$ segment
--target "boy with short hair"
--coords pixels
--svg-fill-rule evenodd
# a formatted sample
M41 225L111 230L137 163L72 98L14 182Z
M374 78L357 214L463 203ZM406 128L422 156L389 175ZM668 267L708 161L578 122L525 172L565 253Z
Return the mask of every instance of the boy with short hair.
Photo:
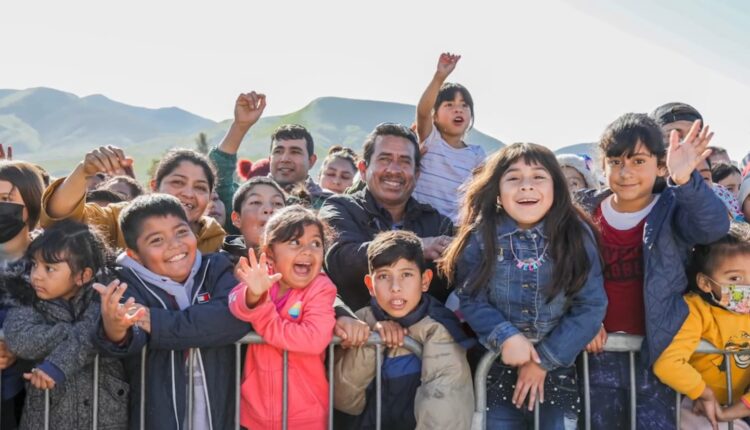
M389 231L377 235L367 248L369 273L364 280L372 297L371 305L358 310L357 315L374 329L380 322L393 321L408 329L409 336L422 344L423 350L421 358L402 347L386 348L382 364L382 427L392 429L469 429L474 405L471 374L464 349L472 346L474 340L466 336L454 314L427 293L432 275L425 262L420 239L413 233L406 231ZM334 406L340 411L353 416L351 428L374 428L376 417L376 393L375 382L376 350L373 345L348 349L337 349L334 366Z
M228 310L228 294L236 284L231 263L221 254L202 255L197 249L197 240L191 229L182 205L175 197L160 193L137 197L122 213L119 220L126 244L126 251L118 257L117 280L106 286L96 286L102 297L102 317L95 341L103 351L123 358L131 386L130 428L139 428L141 394L141 349L148 345L146 358L145 429L186 428L188 420L189 378L193 378L193 428L203 430L233 428L235 413L235 349L233 344L250 330L251 326L234 318ZM193 359L193 375L188 375L190 355ZM123 297L128 298L122 307L120 303Z

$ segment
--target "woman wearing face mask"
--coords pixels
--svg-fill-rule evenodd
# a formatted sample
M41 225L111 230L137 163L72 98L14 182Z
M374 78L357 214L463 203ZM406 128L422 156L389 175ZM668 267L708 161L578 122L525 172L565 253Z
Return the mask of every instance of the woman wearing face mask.
M0 273L10 269L9 265L23 256L31 241L31 232L36 228L40 214L41 198L44 187L41 174L35 166L25 162L0 160ZM24 371L23 365L16 362L16 357L9 352L4 341L0 341L0 370L2 370L2 396L0 429L13 429L17 427L24 396L22 375ZM0 281L0 328L12 303L4 285Z

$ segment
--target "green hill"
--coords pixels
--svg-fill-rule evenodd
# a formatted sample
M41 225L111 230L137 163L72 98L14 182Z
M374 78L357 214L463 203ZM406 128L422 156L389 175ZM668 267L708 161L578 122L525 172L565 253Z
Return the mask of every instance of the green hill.
M0 90L0 143L12 144L17 159L24 159L41 164L54 175L64 175L92 148L103 145L115 145L121 147L136 160L136 173L143 179L151 162L172 147L194 147L198 133L205 132L211 145L219 144L231 123L231 119L218 123L177 108L150 109L126 105L99 95L84 97L48 88L35 88L24 90ZM270 136L275 127L288 123L298 123L308 128L313 136L319 157L325 154L330 146L340 144L359 150L367 134L380 122L398 122L409 126L414 118L415 106L395 103L330 97L317 98L300 110L285 115L264 117L249 132L240 149L240 157L255 159L267 156L269 152ZM480 145L489 153L503 146L501 142L476 130L472 130L467 140L471 143Z

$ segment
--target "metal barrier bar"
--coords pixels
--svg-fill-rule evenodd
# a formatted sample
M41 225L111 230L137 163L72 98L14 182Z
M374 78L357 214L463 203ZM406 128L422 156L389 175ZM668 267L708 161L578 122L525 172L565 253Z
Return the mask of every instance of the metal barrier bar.
M194 420L193 414L194 404L195 399L194 396L194 388L195 390L194 381L194 363L193 350L191 347L188 351L188 370L187 374L188 382L188 418L187 416L188 424L188 430L193 430Z
M235 347L235 361L236 359L235 368L235 430L240 430L240 417L241 379L241 344L236 342Z
M93 389L93 415L92 419L93 423L93 430L98 430L98 399L99 377L99 354L97 354L94 359Z
M250 333L235 343L235 357L236 361L235 370L235 428L240 429L241 370L241 344L261 344L266 342L256 333ZM381 414L382 410L382 371L382 353L383 347L381 337L376 333L372 333L365 344L376 347L376 408L377 412L376 423L376 429L380 430L382 426ZM144 347L141 352L139 419L139 426L140 430L145 430L146 402L146 375L148 349ZM195 350L191 348L188 355L188 429L193 429L194 388ZM333 380L334 348L343 341L335 336L328 347L329 359L328 377L330 382L329 393L329 419L328 428L333 429L334 393ZM93 430L98 429L100 366L100 357L97 353L94 359L92 404L93 416ZM288 429L288 351L283 351L283 360L282 429ZM44 390L44 430L50 430L50 390ZM410 337L405 337L403 348L421 357L422 353L422 345ZM0 394L2 391L2 373L0 369ZM0 341L4 338L0 329Z
M328 374L329 388L329 410L328 429L333 430L334 401L334 351L335 347L333 343L328 346L329 358Z
M288 424L288 351L284 349L283 354L283 373L282 414L282 430L287 430Z
M613 333L609 335L603 351L608 352L629 353L630 405L629 406L630 428L635 429L637 422L637 395L635 354L640 351L643 337L632 335ZM500 353L488 352L480 360L475 371L475 407L471 426L472 430L486 429L487 396L486 389L489 371L493 362L499 358ZM729 405L733 400L732 392L731 357L741 353L748 353L748 350L736 351L726 351L718 349L706 341L702 341L693 353L712 354L724 354L727 371L726 375L728 391L727 400ZM581 357L583 367L584 423L585 430L591 430L591 404L589 355L584 350ZM675 405L676 409L675 420L678 429L681 422L680 408L682 397L680 393L676 393ZM534 415L534 428L537 429L539 425L539 403L537 399ZM728 428L733 430L733 422L727 422Z
M50 400L49 396L50 394L49 389L45 389L47 390L44 390L44 400L45 404L44 409L44 430L49 430L49 426Z
M147 348L145 345L141 352L141 364L140 387L140 395L139 418L139 427L141 430L145 430L145 416L146 394L146 370Z

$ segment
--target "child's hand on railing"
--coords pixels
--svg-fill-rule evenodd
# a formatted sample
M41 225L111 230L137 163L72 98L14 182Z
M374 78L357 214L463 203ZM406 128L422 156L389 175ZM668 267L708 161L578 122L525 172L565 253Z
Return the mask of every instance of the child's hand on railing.
M135 303L135 299L131 297L124 303L119 303L127 287L126 283L122 283L118 280L114 280L107 286L94 282L93 287L101 296L101 312L103 327L106 335L109 340L116 343L122 342L125 338L129 329L140 319L145 316L147 310L144 306L137 307Z
M747 407L743 401L739 400L734 404L726 408L722 408L717 405L716 413L717 421L722 422L729 422L740 419L750 416L750 408Z
M355 347L359 347L365 344L369 337L370 333L370 329L366 322L345 316L341 316L336 319L336 323L334 329L334 335L339 337L343 340L340 345L344 348Z
M37 368L33 368L30 373L24 373L23 375L24 379L28 380L34 387L41 390L52 389L56 386L54 380L43 371Z
M399 324L393 321L379 321L375 326L374 330L378 332L383 342L387 348L403 347L404 336L408 335L408 331Z
M8 368L14 364L17 358L15 354L11 353L4 341L0 341L0 370L4 370Z
M598 353L602 352L607 341L607 333L603 325L602 326L599 332L590 343L586 346L585 350L590 353Z
M523 365L530 361L541 363L541 361L533 345L521 334L516 334L506 339L503 343L501 349L501 359L504 364L513 367L518 367Z
M248 258L242 257L235 268L235 277L240 281L246 285L246 302L248 307L252 308L258 303L265 292L269 290L274 283L279 281L282 277L279 272L269 276L269 269L265 253L261 253L259 261L256 259L254 250L251 247L248 253Z
M518 368L518 375L516 384L512 399L513 404L519 409L523 407L524 402L528 395L528 410L533 412L537 398L541 404L544 402L544 383L547 371L534 361L530 361Z
M711 425L713 430L718 430L717 412L721 410L721 406L719 405L713 392L709 387L706 387L701 395L693 402L693 413L704 416L707 418Z

